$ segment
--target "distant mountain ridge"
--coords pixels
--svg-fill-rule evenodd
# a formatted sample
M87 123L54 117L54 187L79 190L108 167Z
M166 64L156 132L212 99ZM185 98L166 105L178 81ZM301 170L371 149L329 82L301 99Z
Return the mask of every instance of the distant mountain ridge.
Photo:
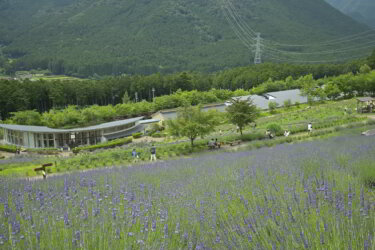
M83 76L126 73L131 74L137 73L146 74L157 72L172 72L185 70L214 71L225 68L251 64L254 53L243 45L224 16L222 6L227 0L46 0L0 0L0 52L13 59L10 65L4 67L19 69L48 69L57 74L74 74ZM341 13L322 0L230 0L231 4L238 10L244 21L256 31L261 32L264 38L286 43L303 43L323 41L357 33L367 28Z
M350 16L354 19L358 21L366 24L370 26L375 28L375 1L373 0L326 0L327 2L344 13Z

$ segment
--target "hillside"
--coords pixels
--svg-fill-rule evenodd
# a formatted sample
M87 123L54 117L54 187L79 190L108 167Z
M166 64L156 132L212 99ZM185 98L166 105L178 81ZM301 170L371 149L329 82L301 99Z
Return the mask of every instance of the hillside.
M253 61L254 54L240 41L233 28L225 17L225 7L229 4L238 11L238 17L255 31L261 32L263 38L285 43L305 43L329 40L363 31L367 29L364 25L359 24L341 13L322 0L237 0L233 1L221 0L129 0L125 1L113 0L36 0L32 1L22 0L0 0L0 65L9 70L49 69L56 74L70 74L83 76L128 73L136 73L147 74L155 72L172 72L185 70L212 71L235 66L247 65ZM11 61L1 60L1 50ZM330 60L337 55L331 55Z
M371 27L375 27L375 1L371 0L325 0L333 6L340 10L344 13L350 16L356 20L360 22L364 23L370 26Z

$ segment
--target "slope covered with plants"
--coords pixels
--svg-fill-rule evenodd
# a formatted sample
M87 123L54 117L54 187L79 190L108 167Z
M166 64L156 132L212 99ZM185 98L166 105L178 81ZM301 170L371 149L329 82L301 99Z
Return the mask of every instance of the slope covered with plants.
M32 1L20 0L16 1L0 0L0 66L9 74L16 70L47 69L56 74L66 74L85 76L130 73L147 74L157 72L172 72L184 70L214 71L225 68L250 64L254 54L240 41L234 29L233 22L228 22L227 15L237 13L240 19L255 31L261 32L263 38L285 43L304 43L324 41L353 34L366 30L365 26L359 24L341 13L322 0L250 0L209 0L205 1L195 0L188 1L180 0L129 0L125 1L111 0L38 0Z
M366 24L370 26L375 27L375 1L371 0L325 0L333 6L340 10L344 13L347 14L353 18L358 21Z

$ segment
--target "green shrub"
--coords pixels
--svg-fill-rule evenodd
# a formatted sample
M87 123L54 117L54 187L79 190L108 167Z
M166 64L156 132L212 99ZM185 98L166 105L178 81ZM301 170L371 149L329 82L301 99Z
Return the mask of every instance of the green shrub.
M248 141L261 140L265 139L265 134L261 133L257 133L253 134L243 134L243 135L238 137L238 139L242 140L243 141Z
M296 101L295 104L295 105L298 109L300 106L300 102Z
M158 132L156 132L152 134L151 137L156 138L161 138L166 136L166 133Z
M375 165L371 160L367 159L362 161L357 164L355 164L356 168L354 170L355 173L357 173L364 185L365 185L370 188L374 188L375 186Z
M17 149L17 146L11 145L0 145L0 151L8 152L13 153L15 153Z
M103 143L95 145L79 147L77 147L73 149L73 153L78 153L81 151L93 151L99 149L113 148L119 146L133 142L132 141L132 137L128 137L124 138L118 139Z
M54 155L59 154L59 149L53 148L30 148L26 149L26 152L34 153L38 154L49 155Z
M284 106L284 107L289 108L291 108L289 107L293 104L292 103L290 99L288 99L283 102Z
M312 96L308 96L307 99L307 103L310 105L308 106L312 106L314 103L314 98Z
M132 136L134 139L140 138L142 135L142 133L140 132L136 132L138 133L133 133Z
M283 135L283 131L280 125L279 125L275 123L271 123L273 124L269 124L267 127L268 130L275 135L280 136L278 135Z
M277 102L272 101L270 102L269 102L268 106L271 113L274 113L276 109L279 105Z

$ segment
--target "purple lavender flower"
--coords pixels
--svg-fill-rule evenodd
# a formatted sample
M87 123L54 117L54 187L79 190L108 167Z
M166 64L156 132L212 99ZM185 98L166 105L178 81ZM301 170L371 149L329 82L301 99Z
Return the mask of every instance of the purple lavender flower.
M189 236L187 232L186 231L183 235L183 239L186 241L187 241Z
M221 240L219 235L217 234L216 236L215 243L220 243Z
M36 238L38 243L40 243L40 235L41 235L39 231L37 232L36 233Z
M320 242L323 246L325 243L324 239L324 235L322 232L320 235Z
M180 223L178 222L176 223L175 234L179 234L180 230Z
M168 224L165 224L164 227L164 238L168 238Z
M70 224L68 214L66 211L64 214L64 224L67 226L71 225Z

